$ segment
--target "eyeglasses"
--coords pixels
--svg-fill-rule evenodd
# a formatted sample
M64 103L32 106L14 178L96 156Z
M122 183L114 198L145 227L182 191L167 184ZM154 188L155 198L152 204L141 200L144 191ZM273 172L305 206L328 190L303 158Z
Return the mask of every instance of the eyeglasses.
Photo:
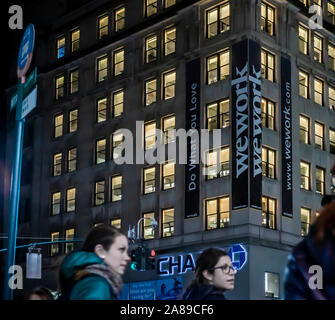
M212 270L218 269L222 269L220 270L225 274L229 274L231 270L234 275L237 271L234 267L235 266L229 265L226 264L226 265L215 267L212 268Z

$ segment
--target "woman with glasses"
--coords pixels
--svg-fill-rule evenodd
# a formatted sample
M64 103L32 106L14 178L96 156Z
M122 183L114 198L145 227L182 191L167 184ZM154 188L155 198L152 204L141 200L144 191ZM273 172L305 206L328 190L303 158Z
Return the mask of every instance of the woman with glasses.
M183 295L183 300L226 300L224 293L225 291L234 289L234 283L236 271L233 266L230 258L225 251L217 248L208 248L201 253L196 262L195 278L191 284Z

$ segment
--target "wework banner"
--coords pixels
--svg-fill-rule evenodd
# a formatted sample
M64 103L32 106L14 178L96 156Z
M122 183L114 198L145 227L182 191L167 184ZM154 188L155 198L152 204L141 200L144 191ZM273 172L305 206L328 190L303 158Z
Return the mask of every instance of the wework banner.
M186 63L186 131L192 133L187 139L187 163L185 166L185 218L190 218L199 216L200 166L200 158L199 154L200 146L200 142L198 138L200 131L200 58L198 58Z
M281 127L282 163L282 215L292 218L293 216L293 207L292 200L293 202L292 189L292 168L292 111L291 88L291 63L289 59L281 56Z
M261 154L262 148L261 103L261 86L260 55L260 46L256 42L246 39L232 46L232 81L231 85L232 95L231 111L232 115L232 210L250 206L261 209L262 186ZM250 186L250 198L249 195L249 184Z

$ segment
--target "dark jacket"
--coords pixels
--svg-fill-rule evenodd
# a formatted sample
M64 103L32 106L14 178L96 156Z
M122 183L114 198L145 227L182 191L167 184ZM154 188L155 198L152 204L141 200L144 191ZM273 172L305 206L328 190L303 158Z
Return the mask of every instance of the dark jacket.
M82 251L74 252L67 256L62 263L60 271L60 280L62 293L59 300L113 300L117 299L117 296L113 290L106 274L108 273L108 269L103 260L98 257L95 253ZM92 272L92 267L102 271L98 271L99 274Z
M325 240L321 245L316 244L314 240L315 230L315 226L312 225L308 234L294 249L288 258L288 262L285 274L284 286L285 296L285 300L303 300L307 299L316 300L335 300L335 237L328 232L326 235ZM314 265L318 265L322 267L323 285L323 289L312 289L309 285L310 278L316 274L315 271L309 274L309 268ZM313 277L310 282L315 282Z
M186 291L182 296L182 300L226 300L225 295L224 297L223 291L218 290L217 288L211 285L203 284L192 284Z

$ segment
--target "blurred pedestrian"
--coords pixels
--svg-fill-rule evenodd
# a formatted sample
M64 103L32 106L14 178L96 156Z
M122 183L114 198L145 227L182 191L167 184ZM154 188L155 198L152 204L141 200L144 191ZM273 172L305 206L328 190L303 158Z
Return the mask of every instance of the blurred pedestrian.
M74 252L65 257L60 268L60 277L59 279L61 294L60 300L113 300L118 299L121 294L123 283L122 276L130 259L128 253L128 238L117 229L108 225L102 225L92 228L85 240L81 251Z
M28 300L54 300L54 297L50 290L46 287L42 286L40 286L35 288L28 294L27 299Z
M233 266L230 258L226 252L217 248L208 248L201 253L196 262L195 278L182 297L183 300L226 300L224 293L225 291L234 289L234 283L236 271Z
M285 300L303 300L307 299L316 300L335 300L335 201L330 201L324 208L311 226L308 234L293 250L289 257L285 274L284 287ZM320 266L322 271L321 278L321 287L316 287L313 283L316 274L315 271L309 273L310 266Z

